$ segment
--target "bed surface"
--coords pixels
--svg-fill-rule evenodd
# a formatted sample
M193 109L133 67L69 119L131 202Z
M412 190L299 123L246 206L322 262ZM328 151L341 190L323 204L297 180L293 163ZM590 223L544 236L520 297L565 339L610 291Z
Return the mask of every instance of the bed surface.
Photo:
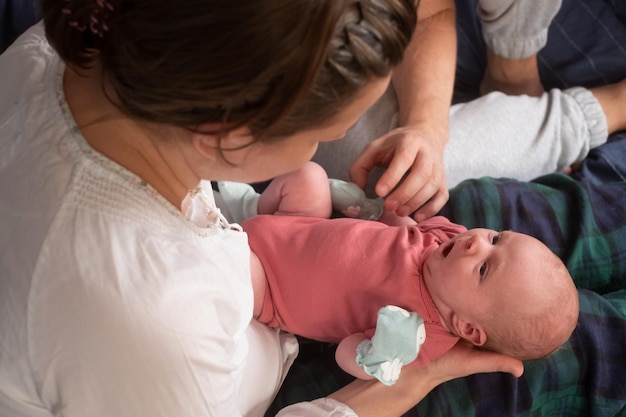
M592 151L579 172L572 177L561 174L549 174L530 183L501 179L468 180L451 190L449 202L441 212L453 221L467 226L517 230L540 238L565 260L579 288L581 310L579 325L571 339L560 351L546 359L525 363L525 374L518 379L506 374L483 374L455 380L439 386L406 416L479 416L483 417L530 416L626 416L626 239L626 132L611 136L610 142ZM539 55L540 74L546 88L565 88L578 85L590 87L615 82L626 77L626 0L565 0L549 32L549 42ZM335 367L333 346L304 341L301 354L267 416L284 405L329 394L352 379ZM476 1L457 0L458 37L459 47L454 102L466 101L476 97L485 64L485 51L480 32L480 24L474 12Z

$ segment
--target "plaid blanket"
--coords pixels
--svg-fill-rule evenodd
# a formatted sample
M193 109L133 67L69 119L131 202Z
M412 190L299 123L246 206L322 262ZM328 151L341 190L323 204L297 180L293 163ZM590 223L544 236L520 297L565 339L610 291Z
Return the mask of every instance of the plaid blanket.
M562 174L551 174L527 183L504 179L499 180L487 178L462 182L452 193L450 201L441 214L469 228L482 227L498 230L512 230L525 233L536 237L548 245L566 264L578 287L602 293L623 289L626 278L626 182L599 184L587 180L579 181ZM626 149L626 139L621 139L619 144Z
M581 312L579 325L570 341L558 352L546 359L526 363L524 376L518 379L506 374L482 374L452 381L437 388L406 416L581 416L620 416L626 414L626 385L624 348L626 344L626 291L622 290L603 297L593 292L580 290Z
M577 179L561 174L551 174L530 182L487 178L465 181L451 191L450 201L441 214L469 227L486 227L499 230L510 229L534 235L549 245L566 262L579 288L581 311L578 327L569 342L558 352L546 359L527 362L524 375L518 379L506 374L482 374L455 380L437 387L406 416L534 416L626 416L626 292L623 288L626 280L626 181L626 137L612 142L594 151ZM352 379L335 366L333 346L302 340L302 353L268 415L272 415L284 405L329 394ZM603 182L598 182L596 172L601 172Z
M518 416L557 416L561 417L622 416L626 415L626 384L624 348L626 344L626 291L622 290L602 296L586 290L580 290L581 312L579 325L571 339L561 350L546 359L525 363L525 374L518 379L506 374L481 374L455 380L439 386L414 408L405 416L492 416L497 417ZM350 378L335 367L332 347L318 346L320 353L312 358L305 342L305 357L297 362L284 385L290 389L281 391L273 407L266 415L273 415L283 405L327 394L349 382Z
M416 416L626 416L626 289L626 181L626 139L618 139L593 152L577 179L561 174L551 174L527 183L504 179L482 179L466 181L452 191L450 202L441 213L469 227L483 227L515 230L533 235L545 242L566 262L580 291L581 312L578 326L571 339L560 351L546 359L528 362L523 377L518 379L504 374L477 375L443 384L407 415ZM597 171L606 182L598 182Z
M581 171L571 176L551 174L529 182L487 178L465 181L450 192L450 200L440 214L469 227L486 227L499 230L509 229L533 235L544 242L565 261L579 289L581 312L578 326L569 342L549 358L525 363L525 374L519 379L506 374L481 374L455 380L439 386L405 416L519 417L560 416L595 417L626 416L626 134L614 136L610 142L591 152ZM624 0L565 0L549 32L549 43L539 55L540 74L546 88L562 88L580 84L590 86L616 82L626 76L626 27L620 19L624 19ZM334 346L302 340L300 354L267 416L272 416L285 405L327 395L353 380L335 365ZM476 97L484 69L485 51L475 10L477 0L457 0L459 52L454 101L465 101Z

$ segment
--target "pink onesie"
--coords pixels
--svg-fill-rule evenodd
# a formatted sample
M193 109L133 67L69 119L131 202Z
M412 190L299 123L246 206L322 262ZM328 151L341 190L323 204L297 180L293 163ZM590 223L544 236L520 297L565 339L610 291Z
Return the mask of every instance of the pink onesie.
M422 268L424 261L441 243L466 230L463 226L453 224L443 217L435 217L414 226L390 227L380 222L346 218L328 219L295 216L259 215L244 222L242 226L248 234L250 247L259 257L267 276L266 294L259 321L304 337L320 341L337 342L354 333L363 332L370 338L374 335L379 308L392 304L416 312L424 319L427 337L416 362L423 364L430 362L452 348L459 339L442 326L436 309L422 279Z

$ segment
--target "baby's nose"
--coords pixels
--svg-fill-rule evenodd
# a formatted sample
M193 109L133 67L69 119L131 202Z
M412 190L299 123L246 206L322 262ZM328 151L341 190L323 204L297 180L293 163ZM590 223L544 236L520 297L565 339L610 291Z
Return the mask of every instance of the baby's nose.
M482 240L481 240L479 235L475 234L468 238L466 244L466 252L470 254L473 254L477 252L481 248L482 244Z

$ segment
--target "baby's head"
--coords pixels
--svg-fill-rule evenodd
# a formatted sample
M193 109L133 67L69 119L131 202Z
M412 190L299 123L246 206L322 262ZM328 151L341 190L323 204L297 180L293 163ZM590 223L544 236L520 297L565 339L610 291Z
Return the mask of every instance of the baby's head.
M555 351L569 338L577 323L579 310L578 294L568 270L558 257L540 241L530 236L509 231L502 232L486 229L472 229L454 237L443 244L427 258L424 264L424 280L435 305L441 314L444 324L453 333L479 346L525 360L543 357Z

